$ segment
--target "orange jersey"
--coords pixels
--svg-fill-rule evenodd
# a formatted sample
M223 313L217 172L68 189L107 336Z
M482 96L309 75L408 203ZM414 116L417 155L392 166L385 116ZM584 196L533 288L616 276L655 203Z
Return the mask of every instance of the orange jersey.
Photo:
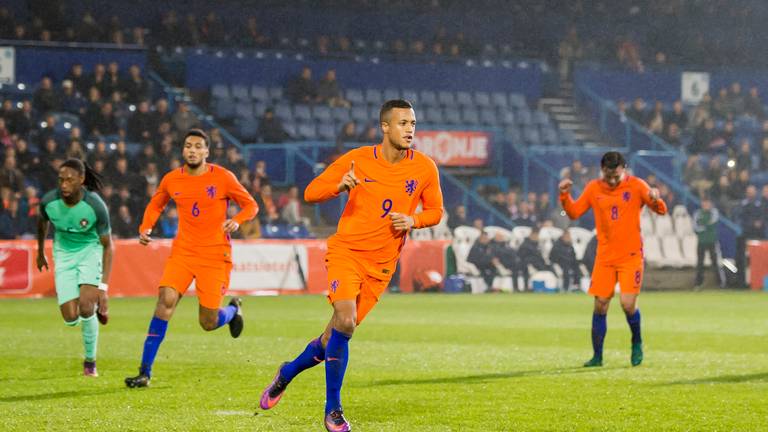
M363 257L377 263L390 262L398 258L407 232L394 230L389 214L394 212L412 216L414 220L414 228L428 227L439 223L443 213L443 201L437 166L428 156L413 150L407 150L405 158L392 165L383 158L381 144L357 148L341 156L307 186L304 197L307 202L321 202L339 196L338 185L344 175L349 171L352 161L355 162L355 175L360 182L351 192L338 224L337 233L328 239L328 249L340 248L361 253ZM420 201L423 205L422 213L414 214Z
M615 263L629 258L638 254L642 255L642 239L640 225L640 216L643 205L647 205L655 212L662 215L667 213L666 203L661 199L652 202L650 195L650 188L644 180L627 174L615 189L611 189L604 181L595 179L589 182L578 200L574 201L569 193L561 194L560 200L565 211L572 220L582 216L590 207L594 211L598 242L596 261L606 263Z
M179 226L177 235L174 240L172 252L204 258L231 260L231 247L229 235L223 231L222 225L227 219L227 210L230 198L234 200L242 210L232 219L239 224L251 219L258 213L258 207L256 202L231 172L220 166L208 163L206 172L202 175L190 176L184 167L171 171L164 176L146 209L139 232L145 232L153 227L170 199L176 203L179 217Z

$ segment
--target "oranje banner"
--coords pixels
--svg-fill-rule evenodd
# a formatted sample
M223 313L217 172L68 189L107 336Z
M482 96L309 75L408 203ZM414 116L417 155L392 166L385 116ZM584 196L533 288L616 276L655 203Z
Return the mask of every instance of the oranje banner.
M247 240L233 242L233 268L229 294L257 294L326 293L327 279L324 258L327 249L325 240ZM113 297L155 296L166 260L171 250L171 240L156 240L147 246L140 245L137 240L114 240L115 246L109 293ZM35 241L1 241L0 246L0 298L55 297L54 274L55 263L52 258L51 241L46 242L46 254L50 270L38 271L36 267L37 246ZM444 254L448 241L406 241L401 258L401 290L408 292L412 291L414 274L419 271L434 270L444 275Z
M472 131L417 131L414 140L414 147L429 156L439 165L446 166L486 166L489 160L491 149L491 136L488 132Z
M754 290L759 290L763 289L765 280L768 275L768 241L749 240L747 244L749 256L750 276L750 287Z

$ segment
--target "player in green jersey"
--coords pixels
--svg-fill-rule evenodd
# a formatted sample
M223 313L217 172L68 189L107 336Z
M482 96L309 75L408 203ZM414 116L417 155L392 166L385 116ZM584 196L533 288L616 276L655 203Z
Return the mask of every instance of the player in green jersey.
M96 356L99 328L97 320L105 325L108 319L107 284L111 267L113 251L108 210L104 202L96 193L101 188L101 178L79 159L69 159L59 167L58 180L59 187L45 194L40 203L40 214L37 232L38 245L37 262L38 270L48 269L48 263L44 252L49 223L53 225L55 231L53 247L53 256L55 264L55 283L59 307L66 325L72 327L81 324L85 355L83 375L97 377L98 373L96 367Z

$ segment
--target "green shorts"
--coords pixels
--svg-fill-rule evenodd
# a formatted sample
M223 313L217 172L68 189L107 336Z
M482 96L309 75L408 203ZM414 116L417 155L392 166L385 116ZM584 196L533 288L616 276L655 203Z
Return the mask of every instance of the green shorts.
M80 286L84 284L98 286L102 279L102 269L103 247L100 243L75 252L61 251L54 251L55 275L55 283L58 300L59 305L80 297Z

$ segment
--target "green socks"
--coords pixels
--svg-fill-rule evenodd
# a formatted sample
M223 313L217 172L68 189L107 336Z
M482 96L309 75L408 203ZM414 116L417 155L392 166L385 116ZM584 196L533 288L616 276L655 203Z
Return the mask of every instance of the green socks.
M99 324L95 314L87 318L79 318L82 325L82 333L85 356L85 360L95 361L97 349L99 328Z

